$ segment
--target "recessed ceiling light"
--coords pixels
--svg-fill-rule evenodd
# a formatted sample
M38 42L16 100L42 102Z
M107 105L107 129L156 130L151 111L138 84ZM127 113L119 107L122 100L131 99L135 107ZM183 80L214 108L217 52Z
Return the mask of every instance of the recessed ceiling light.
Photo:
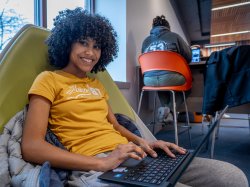
M248 30L246 31L241 31L237 32L225 33L219 34L211 35L211 37L217 37L231 35L239 34L243 34L250 33L250 31Z
M204 46L204 48L208 48L217 47L228 46L232 46L237 44L234 42L232 43L228 43L214 44L208 44Z
M223 9L230 8L234 7L247 5L250 4L250 2L241 2L243 3L238 3L224 6L214 8L210 9L213 11Z

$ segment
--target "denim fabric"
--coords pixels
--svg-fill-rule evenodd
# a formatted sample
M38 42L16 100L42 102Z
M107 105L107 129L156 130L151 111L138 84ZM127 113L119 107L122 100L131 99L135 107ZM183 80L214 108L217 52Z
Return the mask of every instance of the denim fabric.
M53 145L62 149L66 150L66 149L58 139L56 135L48 128L47 131L45 138L46 141Z
M61 180L57 174L51 167L49 162L45 162L42 166L39 177L39 186L42 187L62 187L64 186Z
M177 73L170 72L166 72L168 73L157 75L149 76L145 75L144 78L144 85L149 86L174 86L181 85L185 83L185 78L181 75Z
M181 74L169 72L162 75L146 76L144 76L144 85L149 86L153 86L157 87L162 86L174 86L181 85L185 83L185 79ZM165 106L171 108L169 109L173 110L173 106L171 96L172 95L170 92L166 91L158 91L158 96L161 103L161 106ZM183 99L182 92L176 92L175 95L176 102L176 106L177 108L183 103Z

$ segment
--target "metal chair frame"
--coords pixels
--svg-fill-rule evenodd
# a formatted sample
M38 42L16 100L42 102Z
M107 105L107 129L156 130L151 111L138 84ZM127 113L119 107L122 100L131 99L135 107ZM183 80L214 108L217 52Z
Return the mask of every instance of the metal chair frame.
M190 127L188 111L185 94L185 91L189 90L191 88L192 84L192 77L191 72L188 65L186 61L182 56L177 53L176 53L169 51L154 51L146 53L140 55L138 59L141 66L142 74L147 71L156 70L165 70L177 72L184 76L186 80L186 81L183 85L175 86L154 87L148 86L143 86L141 92L139 101L137 114L139 115L140 112L143 95L145 91L155 91L154 100L154 106L153 129L153 135L154 133L154 129L156 121L155 119L156 105L156 92L159 91L167 91L171 92L173 101L173 110L175 138L175 142L178 146L179 142L178 137L177 118L176 105L175 92L180 91L183 93L183 96L186 114L186 122L185 127L189 128L188 129L188 132L190 144L190 146L192 146L191 139Z

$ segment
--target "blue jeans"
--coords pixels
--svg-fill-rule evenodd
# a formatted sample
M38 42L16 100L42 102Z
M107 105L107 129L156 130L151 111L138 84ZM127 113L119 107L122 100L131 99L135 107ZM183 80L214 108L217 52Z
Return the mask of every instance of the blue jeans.
M167 72L167 73L159 75L144 76L144 85L147 86L153 86L157 87L162 86L174 86L181 85L185 83L185 79L181 74L172 72ZM166 91L158 91L158 96L162 106L166 106L170 108L172 111L173 107L172 99L172 95L170 92ZM177 109L183 102L183 97L182 92L175 92L176 105ZM188 92L184 95L189 95L189 92Z

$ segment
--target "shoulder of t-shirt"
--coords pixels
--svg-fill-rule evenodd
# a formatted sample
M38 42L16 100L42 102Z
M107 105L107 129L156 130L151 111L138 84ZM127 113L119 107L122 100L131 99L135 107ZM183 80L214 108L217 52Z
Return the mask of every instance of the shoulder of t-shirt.
M50 83L54 82L56 73L52 71L45 71L41 72L36 78L36 81L40 82L39 81L45 82L43 81L47 82L51 82Z
M54 72L50 71L43 71L37 76L46 77L53 76L53 74L56 74Z

